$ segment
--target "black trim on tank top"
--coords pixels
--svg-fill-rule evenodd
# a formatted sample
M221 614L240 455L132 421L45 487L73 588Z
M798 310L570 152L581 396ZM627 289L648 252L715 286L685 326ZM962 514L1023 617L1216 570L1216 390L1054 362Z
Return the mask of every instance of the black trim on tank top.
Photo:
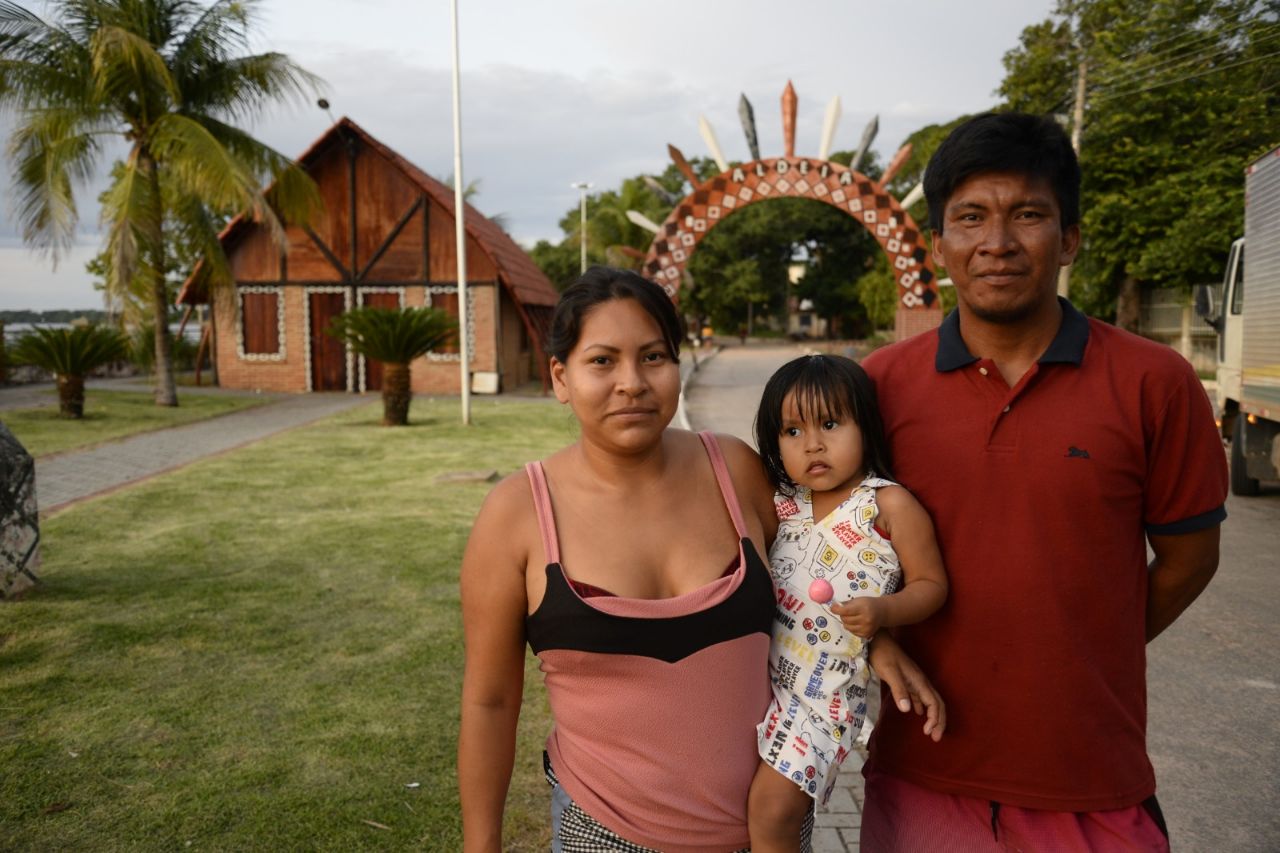
M679 616L654 618L622 616L602 612L586 603L571 589L560 565L552 562L546 566L547 585L542 602L534 613L526 617L526 636L535 655L547 650L564 650L606 654L621 654L658 659L672 664L710 646L758 633L771 634L775 600L772 583L767 569L750 541L744 538L740 544L746 560L742 582L724 601L703 610Z

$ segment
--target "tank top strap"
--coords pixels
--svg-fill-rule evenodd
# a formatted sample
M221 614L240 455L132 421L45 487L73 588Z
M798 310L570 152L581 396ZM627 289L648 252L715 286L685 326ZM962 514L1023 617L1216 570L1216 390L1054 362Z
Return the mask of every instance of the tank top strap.
M554 515L544 470L540 461L526 463L526 472L531 484L542 543L548 564L554 563L559 564L560 559Z
M746 528L734 486L728 472L727 466L718 443L713 433L706 431L697 433L704 445L711 462L719 488L734 525L736 531L740 539L747 538Z

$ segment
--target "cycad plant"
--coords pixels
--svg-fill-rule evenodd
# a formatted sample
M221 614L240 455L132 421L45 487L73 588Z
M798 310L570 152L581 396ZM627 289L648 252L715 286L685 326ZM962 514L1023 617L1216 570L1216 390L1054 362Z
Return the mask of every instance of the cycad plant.
M20 338L11 351L14 363L33 365L54 374L59 397L59 412L63 418L82 419L84 410L84 386L86 376L98 367L126 359L129 353L128 342L124 335L116 329L106 326L85 325L69 328L37 327Z
M365 358L383 362L382 398L384 409L383 424L387 426L403 426L408 424L408 415L411 398L410 383L410 362L450 341L456 333L457 322L441 310L429 308L410 308L394 309L363 307L351 310L333 319L328 332L346 343Z
M314 91L316 79L279 53L249 54L251 21L261 0L220 0L208 6L189 0L52 0L47 20L11 0L0 0L0 109L13 108L17 119L8 149L14 164L17 213L25 241L57 255L71 246L78 218L72 184L89 179L112 138L124 142L128 152L104 199L102 211L110 256L108 289L120 293L143 278L155 329L158 405L177 405L168 326L165 242L177 234L199 246L206 261L200 269L214 284L229 280L227 262L216 236L219 215L246 210L281 239L281 217L304 222L319 203L319 192L301 169L236 126L253 121L273 101ZM260 189L269 178L276 182L269 196Z

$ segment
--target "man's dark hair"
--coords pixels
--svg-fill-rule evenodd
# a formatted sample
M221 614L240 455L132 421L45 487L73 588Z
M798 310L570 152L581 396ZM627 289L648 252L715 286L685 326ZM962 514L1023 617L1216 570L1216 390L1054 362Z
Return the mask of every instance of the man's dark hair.
M579 339L584 318L589 311L603 302L626 298L635 300L654 320L661 331L673 362L679 363L680 345L684 335L683 322L672 301L660 286L631 271L596 265L590 268L563 291L555 307L546 344L547 352L559 362L564 363Z
M780 449L784 403L788 394L794 393L797 409L805 423L829 417L837 419L851 418L857 425L862 435L864 469L869 474L891 479L891 457L882 422L875 387L861 366L846 357L819 354L800 357L785 364L774 373L765 386L754 424L756 443L768 475L775 488L788 495L794 494L797 485L786 472Z
M930 229L939 233L943 232L944 208L956 187L972 175L983 172L1010 172L1047 180L1057 200L1062 229L1078 224L1081 173L1077 158L1066 133L1052 118L1024 113L982 113L955 128L935 151L926 168L924 187L928 208Z

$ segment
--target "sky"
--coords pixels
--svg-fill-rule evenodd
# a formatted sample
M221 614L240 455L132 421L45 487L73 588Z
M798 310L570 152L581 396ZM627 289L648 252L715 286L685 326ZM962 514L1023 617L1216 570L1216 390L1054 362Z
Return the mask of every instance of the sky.
M736 112L740 93L753 103L763 157L782 155L780 96L789 79L799 96L796 154L817 156L826 103L838 95L843 111L832 150L854 149L869 119L878 115L880 130L873 147L885 161L918 128L995 106L1004 52L1016 47L1021 30L1049 15L1054 0L916 0L910 3L866 0L648 0L642 3L607 0L458 0L465 182L480 181L474 204L485 214L503 214L509 231L523 245L562 236L557 223L578 202L577 180L608 190L634 174L663 172L670 142L690 157L708 155L697 128L700 114L709 120L728 159L750 159ZM325 81L321 89L334 117L346 116L441 180L453 173L450 14L449 0L260 0L254 51L281 51ZM96 198L120 149L107 152L93 180L80 189L78 242L59 262L24 246L14 220L9 160L0 186L0 309L88 309L102 306L84 265L103 245ZM250 128L258 137L288 156L298 156L328 128L331 119L310 100L276 108ZM16 117L0 112L0 138L7 140ZM43 14L47 4L28 0L23 4Z

